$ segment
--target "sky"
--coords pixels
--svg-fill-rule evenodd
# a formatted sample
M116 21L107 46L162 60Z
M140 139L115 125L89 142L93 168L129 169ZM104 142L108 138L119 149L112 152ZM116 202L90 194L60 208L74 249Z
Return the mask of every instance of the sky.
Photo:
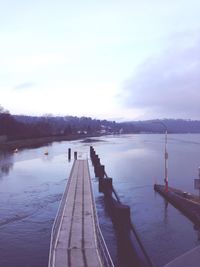
M170 0L166 1L154 0L103 0L99 1L63 0L0 0L0 105L14 114L42 115L46 114L83 116L120 121L153 119L158 118L169 118L200 119L200 114L199 102L200 98L200 0Z

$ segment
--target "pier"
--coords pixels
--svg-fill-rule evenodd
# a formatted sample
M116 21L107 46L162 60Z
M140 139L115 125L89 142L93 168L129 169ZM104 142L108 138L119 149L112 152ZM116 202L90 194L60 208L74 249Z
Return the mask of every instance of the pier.
M168 201L175 207L179 210L186 216L199 228L200 226L200 201L199 197L189 193L171 187L170 186L168 191L166 193L165 186L156 184L154 186L154 190L159 193Z
M114 267L99 227L93 195L88 164L88 160L75 160L60 205L53 227L51 237L51 241L49 259L49 267Z

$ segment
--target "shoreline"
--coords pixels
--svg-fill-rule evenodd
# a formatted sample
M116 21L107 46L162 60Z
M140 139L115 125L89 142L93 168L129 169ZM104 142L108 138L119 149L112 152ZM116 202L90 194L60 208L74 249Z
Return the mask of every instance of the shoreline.
M25 139L17 140L7 141L3 143L0 143L0 149L5 150L9 150L27 148L34 148L49 144L55 142L68 141L72 141L95 137L98 137L102 135L82 135L78 134L80 135L56 136L44 137Z

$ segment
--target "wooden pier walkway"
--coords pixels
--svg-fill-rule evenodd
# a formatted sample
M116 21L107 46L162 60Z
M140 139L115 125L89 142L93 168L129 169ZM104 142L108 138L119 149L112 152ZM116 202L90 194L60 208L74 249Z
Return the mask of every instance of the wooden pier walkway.
M60 206L52 231L50 252L49 259L49 267L94 267L113 266L113 264L107 249L100 230L97 217L96 212L91 185L89 169L87 160L75 160Z

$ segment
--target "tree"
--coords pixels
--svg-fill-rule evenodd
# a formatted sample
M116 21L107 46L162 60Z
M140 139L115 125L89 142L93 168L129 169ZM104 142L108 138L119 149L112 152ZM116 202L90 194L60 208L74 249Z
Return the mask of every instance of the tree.
M5 109L0 105L0 114L9 114L9 111Z

